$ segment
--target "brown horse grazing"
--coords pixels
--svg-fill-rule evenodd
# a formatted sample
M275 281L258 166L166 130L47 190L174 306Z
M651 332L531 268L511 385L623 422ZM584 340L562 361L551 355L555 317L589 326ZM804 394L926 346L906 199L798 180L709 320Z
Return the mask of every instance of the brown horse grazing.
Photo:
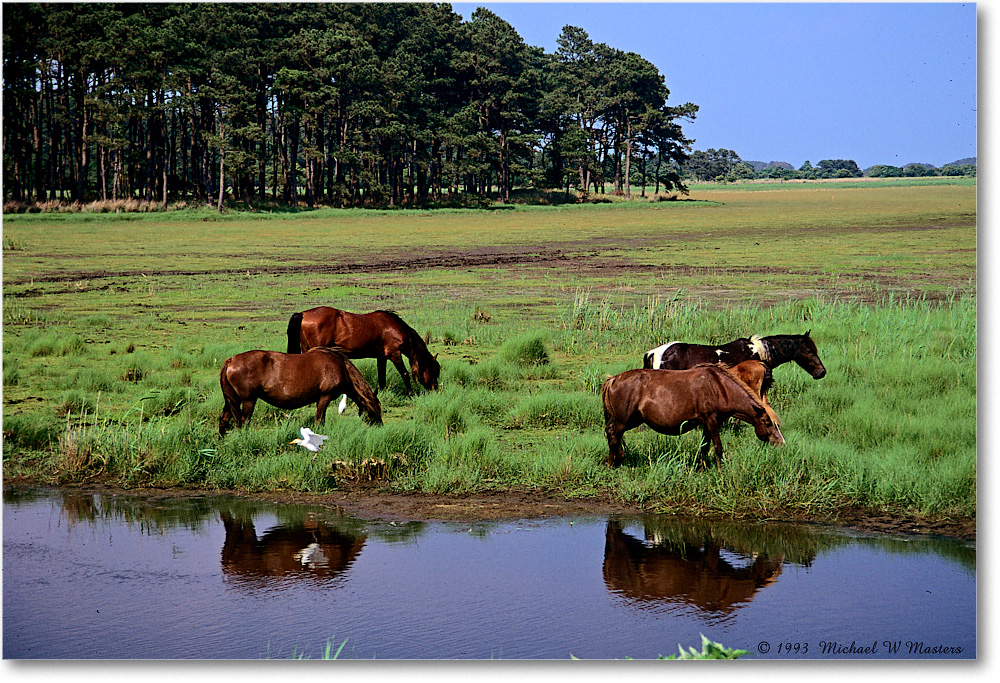
M257 399L283 409L296 409L313 403L317 404L315 423L322 422L331 399L342 394L349 396L359 407L359 412L370 425L382 425L381 406L375 394L356 367L340 352L327 348L317 348L302 354L286 354L274 351L254 350L239 354L225 361L220 372L220 382L225 402L219 422L219 434L224 435L229 428L230 420L235 419L237 428L242 426L251 418Z
M679 435L700 426L705 434L700 454L703 462L710 446L714 447L717 464L721 464L723 452L718 428L724 421L734 416L752 424L759 439L779 446L786 442L757 394L728 370L716 364L704 364L688 370L668 371L645 369L628 370L606 380L601 391L605 417L605 431L609 447L608 466L618 466L624 458L622 438L624 432L644 424L663 434Z
M402 360L403 355L409 359L412 377L428 390L437 389L440 369L436 356L431 354L419 334L392 311L380 310L365 314L355 314L329 307L323 306L292 315L287 328L288 353L299 353L315 347L337 347L349 358L377 358L379 389L386 387L386 361L390 360L400 373L408 395L412 395L411 383Z
M675 342L670 342L648 351L644 355L643 368L677 370L688 369L703 363L720 363L727 366L734 366L743 361L753 359L763 361L770 370L792 360L816 380L825 376L826 370L819 357L817 348L808 331L802 335L778 335L763 337L756 335L749 338L741 338L720 346ZM769 373L762 388L762 395L768 391L773 382Z

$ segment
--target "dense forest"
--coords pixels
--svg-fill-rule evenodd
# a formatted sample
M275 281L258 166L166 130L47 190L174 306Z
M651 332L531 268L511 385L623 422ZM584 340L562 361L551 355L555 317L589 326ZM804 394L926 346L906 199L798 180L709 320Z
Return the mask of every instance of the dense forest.
M170 201L265 203L347 206L422 206L493 198L507 201L514 187L575 188L582 192L630 192L628 178L657 190L683 190L679 170L692 152L680 124L696 117L696 104L669 106L664 76L644 57L592 41L584 30L567 25L559 36L554 55L526 44L511 25L481 7L466 22L445 3L147 3L3 4L3 194L5 200L78 202L132 198L165 205Z

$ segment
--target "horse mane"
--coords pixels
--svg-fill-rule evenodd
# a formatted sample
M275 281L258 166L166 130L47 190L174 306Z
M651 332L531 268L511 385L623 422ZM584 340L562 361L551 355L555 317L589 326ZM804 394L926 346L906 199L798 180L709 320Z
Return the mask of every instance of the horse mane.
M378 310L378 312L386 315L393 319L401 328L406 334L409 342L414 351L420 353L423 359L433 359L433 355L430 352L425 342L418 332L402 319L394 310L386 309Z
M752 402L761 407L766 409L760 397L742 380L732 372L731 368L720 364L710 363L702 363L693 367L698 368L712 368L720 371L726 375L751 398Z
M778 365L793 359L797 355L795 350L802 346L806 339L809 339L809 335L786 335L776 335L760 338L761 343L766 347L770 361L779 361L771 364Z
M762 336L754 334L749 339L749 343L760 358L765 363L770 361L771 356L768 344Z
M346 359L348 359L346 349L337 345L328 345L330 346L314 347L307 350L306 353L314 351L321 352L328 352Z

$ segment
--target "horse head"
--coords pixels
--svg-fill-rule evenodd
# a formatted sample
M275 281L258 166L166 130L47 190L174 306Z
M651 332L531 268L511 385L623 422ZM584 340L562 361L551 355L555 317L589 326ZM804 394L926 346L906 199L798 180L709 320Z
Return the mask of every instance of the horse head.
M786 442L777 423L772 418L771 412L761 405L754 405L755 418L752 422L756 435L759 440L767 442L773 445L784 445Z
M422 357L423 354L415 354L411 359L411 374L415 381L419 382L426 390L436 390L438 387L438 380L440 373L440 366L437 360L437 354L431 355L429 353Z
M793 359L796 364L808 373L815 379L820 379L825 376L826 370L818 355L818 350L815 343L810 337L811 329L799 338L800 342L796 345L795 352Z

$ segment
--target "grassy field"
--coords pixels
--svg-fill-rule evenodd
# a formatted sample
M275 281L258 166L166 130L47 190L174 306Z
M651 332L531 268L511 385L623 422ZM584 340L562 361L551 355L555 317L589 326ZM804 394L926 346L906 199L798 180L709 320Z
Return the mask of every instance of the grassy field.
M319 210L290 213L183 211L160 214L23 214L3 216L3 475L53 482L109 481L128 486L154 485L318 492L374 478L383 490L452 493L535 489L585 497L606 495L652 509L758 517L830 513L846 506L933 517L970 518L976 513L976 181L924 182L824 183L694 187L687 200L444 211ZM313 417L310 407L290 413L259 404L251 425L220 440L215 429L222 404L217 375L223 359L251 348L283 349L290 314L322 303L357 312L393 308L426 337L443 366L441 390L407 399L393 370L382 399L385 427L369 428L355 414L330 412L320 432L335 435L315 462L289 442ZM672 339L722 342L751 334L802 333L810 328L829 375L816 382L792 363L776 370L771 402L783 419L786 447L761 445L748 428L724 432L727 461L720 470L696 468L699 434L664 438L644 428L626 433L626 466L608 471L598 390L606 375L641 365L642 351ZM356 364L374 385L375 362L361 360Z

